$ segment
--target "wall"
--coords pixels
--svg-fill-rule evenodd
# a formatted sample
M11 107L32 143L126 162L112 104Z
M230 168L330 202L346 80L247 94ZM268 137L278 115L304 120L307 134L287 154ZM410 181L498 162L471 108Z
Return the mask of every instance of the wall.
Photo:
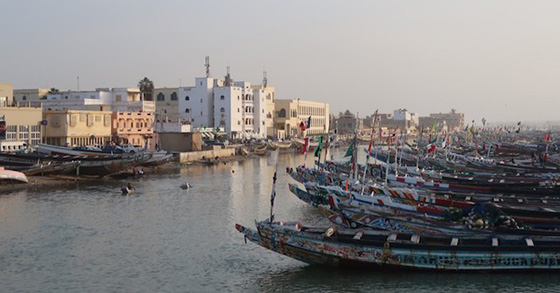
M204 158L227 157L234 156L235 154L235 149L233 148L225 148L227 149L210 150L206 151L186 152L181 152L179 155L179 162L187 162L192 161L201 160Z
M161 149L172 152L177 152L202 151L202 137L200 132L193 132L189 133L158 133L159 147Z

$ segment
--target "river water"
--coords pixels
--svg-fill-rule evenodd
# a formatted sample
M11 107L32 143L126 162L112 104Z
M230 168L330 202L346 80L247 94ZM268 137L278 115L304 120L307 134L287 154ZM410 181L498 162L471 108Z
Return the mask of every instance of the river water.
M236 222L254 228L254 221L268 218L270 210L270 197L274 168L267 166L266 157L212 166L177 166L131 181L137 192L127 196L120 195L120 187L130 181L109 180L70 184L63 187L23 190L0 195L0 292L268 292L272 291L291 292L402 292L407 291L426 292L560 292L560 280L559 275L550 273L478 274L404 272L352 270L311 266L267 250L252 243L245 244L242 237L234 228ZM300 201L288 191L287 183L292 181L284 171L287 166L294 167L304 161L301 155L281 154L278 169L277 196L275 202L276 220L299 220L306 224L326 224L319 214L311 207ZM182 182L189 182L193 187L187 190L180 189ZM312 163L312 157L307 157L308 164Z

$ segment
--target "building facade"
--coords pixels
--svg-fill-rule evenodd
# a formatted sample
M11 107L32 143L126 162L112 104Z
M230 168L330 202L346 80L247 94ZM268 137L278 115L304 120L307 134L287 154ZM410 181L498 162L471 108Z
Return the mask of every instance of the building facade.
M112 137L111 129L112 121L111 112L107 111L64 110L43 111L43 118L47 124L43 134L44 136L44 143L55 145L72 147L94 145L106 145L111 141Z
M425 129L431 129L435 124L437 131L448 131L450 132L461 131L465 128L464 114L456 112L454 108L448 113L435 113L431 114L427 117L419 117L419 127Z
M307 135L311 135L327 133L329 129L329 105L326 103L308 101L304 101L299 99L295 100L282 100L278 99L274 101L275 111L274 120L276 131L276 137L281 138L300 137L304 135L304 131L300 128L300 122L306 124L310 121L310 127L305 130Z
M154 127L154 116L153 112L112 112L111 117L112 123L111 130L111 134L113 138L113 141L119 144L126 143L147 148L151 146L151 140L153 139Z
M14 103L11 85L0 84L0 151L14 151L41 143L41 132L42 110L39 103Z

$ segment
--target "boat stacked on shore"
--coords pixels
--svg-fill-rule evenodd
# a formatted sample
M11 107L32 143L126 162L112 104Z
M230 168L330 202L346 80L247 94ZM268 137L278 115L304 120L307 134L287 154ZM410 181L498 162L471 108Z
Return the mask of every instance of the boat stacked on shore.
M382 268L443 270L456 271L493 271L560 270L560 166L552 158L558 157L557 148L550 146L548 134L546 144L530 143L519 144L491 141L469 144L465 141L452 147L443 143L441 148L435 148L427 141L412 147L376 148L371 146L365 150L367 155L366 164L360 165L357 161L357 143L353 143L347 153L351 158L351 162L337 162L318 159L315 168L297 167L286 170L296 182L289 184L289 190L301 200L317 208L318 212L332 223L324 227L309 227L299 222L274 221L272 212L270 218L256 223L256 230L237 224L235 228L251 241L271 250L311 264L339 266L362 266ZM370 158L375 158L372 164L368 164Z
M102 149L93 147L81 148L71 148L41 144L36 147L36 151L32 152L10 153L4 153L0 152L0 165L6 169L20 172L28 176L37 175L54 175L67 174L81 176L93 176L102 177L132 169L138 167L153 167L158 166L170 161L173 155L163 151L148 151L126 152L121 148L112 146Z

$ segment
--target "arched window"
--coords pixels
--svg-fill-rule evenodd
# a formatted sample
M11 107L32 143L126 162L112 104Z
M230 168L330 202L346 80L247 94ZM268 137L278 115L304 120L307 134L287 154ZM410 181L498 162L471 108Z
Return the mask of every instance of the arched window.
M163 93L158 93L157 97L157 101L164 101L165 97Z
M190 109L188 108L186 108L185 111L186 113L190 113Z
M225 112L225 108L223 106L220 110L221 113L224 113Z
M283 118L287 117L286 116L286 110L283 108L279 111L278 116L278 117Z
M26 100L28 98L24 95L22 98L22 100Z
M189 101L190 99L189 95L188 97L187 95L185 98L185 101Z
M221 95L220 98L220 100L225 100L225 99L224 95Z
M177 97L177 93L175 92L174 91L171 95L171 99L172 101L176 101L178 98Z

